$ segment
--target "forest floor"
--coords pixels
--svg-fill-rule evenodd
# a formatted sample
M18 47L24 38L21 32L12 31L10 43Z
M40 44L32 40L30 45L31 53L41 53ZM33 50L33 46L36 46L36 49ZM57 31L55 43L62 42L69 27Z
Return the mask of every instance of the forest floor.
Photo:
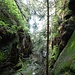
M43 60L42 57L40 55L33 54L29 58L25 58L25 60L23 62L25 62L23 63L23 67L21 68L20 70L17 71L14 75L44 75L45 74L46 68L45 67L44 61L42 61ZM22 68L25 68L24 70ZM26 67L26 68L25 67Z
M43 59L41 55L42 54L31 54L29 58L24 58L24 59L19 61L19 63L15 66L19 66L22 65L22 67L20 69L16 70L14 69L10 66L8 66L4 68L3 69L0 73L0 75L45 75L46 71L45 73L46 69L44 62L45 64L45 58Z

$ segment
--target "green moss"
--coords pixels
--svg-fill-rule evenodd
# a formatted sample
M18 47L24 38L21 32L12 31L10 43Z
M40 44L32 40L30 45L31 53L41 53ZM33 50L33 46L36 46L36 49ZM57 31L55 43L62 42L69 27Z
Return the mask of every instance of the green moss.
M55 75L58 75L63 70L64 72L66 69L68 70L70 67L72 62L73 62L73 60L75 60L75 31L64 49L60 55L55 65L54 65L54 73L55 73ZM67 68L68 68L68 69Z
M9 12L12 16L14 20L15 18L18 23L18 25L19 25L23 26L24 30L26 29L27 25L26 17L25 19L22 14L21 15L20 11L17 6L15 2L14 1L14 0L9 1L11 0L5 0L5 4L6 2L8 9L9 7ZM25 12L27 12L28 13L27 9ZM26 13L26 15L27 15L27 14Z
M14 30L17 30L18 28L20 28L19 26L21 26L23 28L24 31L28 32L29 30L28 30L28 27L27 27L28 23L27 23L27 20L28 19L30 14L29 14L29 10L27 10L27 7L25 6L25 8L23 7L24 10L23 13L28 13L26 14L26 18L25 17L23 17L23 15L20 13L20 10L18 8L14 0L12 0L10 1L10 0L4 0L4 1L0 0L0 7L1 9L0 10L2 9L3 12L0 12L0 21L3 21L5 24L9 24L9 26L11 26L9 27L10 30L7 31L13 33L13 30L15 33L16 31L14 31ZM17 26L17 29L16 28L15 26ZM15 25L15 26L12 25ZM4 13L4 12L6 12ZM8 15L6 16L6 15ZM12 27L10 28L10 27ZM26 10L25 9L26 9ZM9 16L9 17L8 16Z

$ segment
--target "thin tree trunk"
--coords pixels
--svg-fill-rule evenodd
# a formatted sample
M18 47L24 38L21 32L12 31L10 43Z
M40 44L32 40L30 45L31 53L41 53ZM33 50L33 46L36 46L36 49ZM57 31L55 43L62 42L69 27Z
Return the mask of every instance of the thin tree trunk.
M49 57L48 59L49 51L49 0L47 0L47 49L46 62L46 75L48 75L48 65L49 67L48 63L49 65L48 61Z

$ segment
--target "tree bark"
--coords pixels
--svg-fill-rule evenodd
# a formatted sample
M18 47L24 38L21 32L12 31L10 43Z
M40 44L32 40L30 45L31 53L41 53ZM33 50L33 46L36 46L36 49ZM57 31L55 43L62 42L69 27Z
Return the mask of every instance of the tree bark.
M47 0L47 48L46 61L46 75L48 75L48 65L49 67L48 63L49 65L48 61L49 57L48 59L49 51L49 0Z

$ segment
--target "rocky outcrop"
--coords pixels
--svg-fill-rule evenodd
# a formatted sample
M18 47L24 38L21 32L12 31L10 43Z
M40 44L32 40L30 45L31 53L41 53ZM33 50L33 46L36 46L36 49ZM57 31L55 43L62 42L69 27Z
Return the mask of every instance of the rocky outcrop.
M75 38L75 32L74 32L67 44L66 46L60 54L54 66L54 72L53 70L54 74L54 75L58 75L61 74L68 72L69 74L72 73L72 72L75 73L74 68L75 67L73 63L74 63L75 59L75 41L74 43L75 39L74 36ZM69 73L69 72L70 72L71 73Z
M61 22L57 24L60 24L58 25L58 29L59 35L54 38L52 42L52 44L53 52L55 52L54 51L58 53L54 53L52 55L52 57L51 62L53 60L54 61L51 67L52 69L53 67L53 74L56 75L74 75L75 73L74 69L75 70L74 66L75 67L74 63L75 59L75 55L74 57L75 53L75 46L74 48L75 45L74 40L75 42L74 36L75 38L75 21L74 23L75 19L74 12L74 8L71 7L74 7L74 3L75 1L74 0L70 0L69 2L69 0L65 0L57 2L57 0L56 1L58 6L57 5L56 10L59 10L57 11L56 11L58 16L61 20ZM58 4L60 4L63 3L63 6L59 5ZM59 9L59 7L61 7L64 9Z
M0 1L0 6L1 4L0 9L0 69L7 65L8 68L8 62L10 66L12 66L18 63L19 59L20 58L25 57L23 58L30 56L28 55L32 53L32 44L30 36L27 30L27 21L25 21L29 18L27 16L27 19L22 16L22 13L19 12L19 9L18 9L16 4L14 0L11 1L11 4L9 1L11 0L7 1L8 0L4 1ZM23 11L26 12L27 14L27 11ZM29 12L28 13L29 15Z

